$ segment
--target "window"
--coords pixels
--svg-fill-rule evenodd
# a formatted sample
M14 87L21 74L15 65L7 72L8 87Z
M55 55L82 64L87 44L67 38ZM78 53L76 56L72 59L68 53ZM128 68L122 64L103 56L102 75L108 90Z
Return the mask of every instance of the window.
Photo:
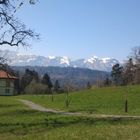
M6 79L6 87L10 87L10 80L8 79Z
M10 93L10 89L5 89L6 94L7 93Z

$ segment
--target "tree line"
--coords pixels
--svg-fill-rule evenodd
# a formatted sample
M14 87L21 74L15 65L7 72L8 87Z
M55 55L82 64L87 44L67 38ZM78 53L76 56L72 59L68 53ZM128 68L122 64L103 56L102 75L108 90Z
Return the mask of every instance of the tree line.
M13 70L7 63L7 60L2 57L0 57L0 70L6 71L8 73L13 76L18 77L18 79L14 81L15 89L18 95L19 94L51 94L52 92L61 93L59 92L64 92L64 89L61 88L58 80L55 81L54 84L52 82L50 76L46 73L42 76L38 74L39 73L34 70L31 70L27 68L24 73L21 73L18 71Z
M54 92L59 93L61 90L59 83L59 82L57 79L54 84L52 82L50 76L46 73L42 76L41 76L34 70L26 69L24 74L21 76L19 76L18 83L19 84L18 88L19 94L52 94L52 92Z
M116 64L112 67L111 76L112 80L112 84L121 86L122 85L129 85L140 84L140 47L135 47L134 49L133 47L131 54L128 59L124 65Z

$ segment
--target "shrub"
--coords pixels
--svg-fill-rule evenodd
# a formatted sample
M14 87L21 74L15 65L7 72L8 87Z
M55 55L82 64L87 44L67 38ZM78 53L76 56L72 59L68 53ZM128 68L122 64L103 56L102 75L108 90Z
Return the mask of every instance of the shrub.
M25 89L25 94L47 94L48 93L48 89L47 85L46 85L39 83L37 83L34 79Z

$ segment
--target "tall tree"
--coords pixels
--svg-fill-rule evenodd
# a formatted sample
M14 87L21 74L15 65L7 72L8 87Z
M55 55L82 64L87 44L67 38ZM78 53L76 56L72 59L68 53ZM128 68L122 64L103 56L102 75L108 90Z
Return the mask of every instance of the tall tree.
M133 59L133 64L134 64L133 68L135 71L136 72L132 74L134 74L134 82L135 84L139 84L140 82L140 46L136 46L138 47L134 47L132 50L132 54L131 52L132 56L131 56Z
M60 89L60 85L58 80L56 80L54 84L54 90L57 94L58 93Z
M125 84L133 84L135 75L135 66L133 62L133 60L134 59L130 58L129 59L125 65L124 68L123 72L123 76Z
M50 91L53 86L53 85L51 81L50 76L46 73L45 73L42 79L42 83L48 86L49 90L50 88Z
M22 0L0 0L0 46L4 45L9 46L29 46L29 40L32 39L39 39L39 35L34 32L34 31L29 28L27 28L25 24L22 22L16 17L15 18L15 13L19 10L26 1ZM28 1L30 4L34 4L35 2L34 0L30 0Z
M111 81L109 77L106 77L105 81L104 82L104 86L110 86L111 85Z
M116 86L117 85L122 85L123 83L123 76L122 75L123 71L123 67L121 66L119 65L121 64L115 64L112 68L111 75L113 80Z
M135 64L139 66L140 66L140 46L135 47L133 48L131 54L133 55L131 56L133 59Z
M0 70L6 70L7 66L7 61L4 57L0 57Z
M27 86L34 80L36 83L39 82L39 78L38 73L33 70L34 71L27 69L26 69L24 74L21 79L21 85L20 83L21 87L21 91L24 91Z
M87 82L87 89L91 89L92 86L90 82Z

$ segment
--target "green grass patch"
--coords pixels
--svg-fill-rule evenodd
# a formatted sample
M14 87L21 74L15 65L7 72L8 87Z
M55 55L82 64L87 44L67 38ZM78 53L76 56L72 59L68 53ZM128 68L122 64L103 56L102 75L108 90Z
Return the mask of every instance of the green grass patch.
M0 140L59 140L95 140L138 140L140 136L140 120L128 119L101 118L86 117L74 116L69 116L36 111L30 109L19 101L16 99L22 98L27 99L47 107L64 110L71 111L77 111L101 114L124 114L124 101L127 96L129 106L128 110L128 114L135 115L140 115L140 93L139 95L140 87L138 86L134 86L128 91L132 92L124 92L128 89L125 87L118 87L95 89L72 93L70 94L71 102L70 106L66 109L64 102L65 98L65 94L59 95L55 95L54 102L51 101L51 97L46 95L34 96L33 94L32 96L2 97L0 95Z
M115 140L119 138L119 140L134 140L140 137L140 121L136 120L127 120L113 119L82 117L71 116L59 115L31 110L18 101L17 101L15 97L0 97L0 140L55 140L82 140L80 139L89 140L111 140Z
M66 94L54 95L54 100L52 103L51 96L47 95L31 95L19 96L16 98L21 98L30 100L36 103L40 104L45 107L52 108L60 110L64 110L72 112L84 112L96 114L113 114L140 115L140 87L138 84L137 86L117 87L95 88L97 89L86 90L78 92L74 92L69 94L69 98L71 98L71 102L68 108L65 106L65 102ZM128 101L128 113L125 113L124 110L124 106L126 98Z

